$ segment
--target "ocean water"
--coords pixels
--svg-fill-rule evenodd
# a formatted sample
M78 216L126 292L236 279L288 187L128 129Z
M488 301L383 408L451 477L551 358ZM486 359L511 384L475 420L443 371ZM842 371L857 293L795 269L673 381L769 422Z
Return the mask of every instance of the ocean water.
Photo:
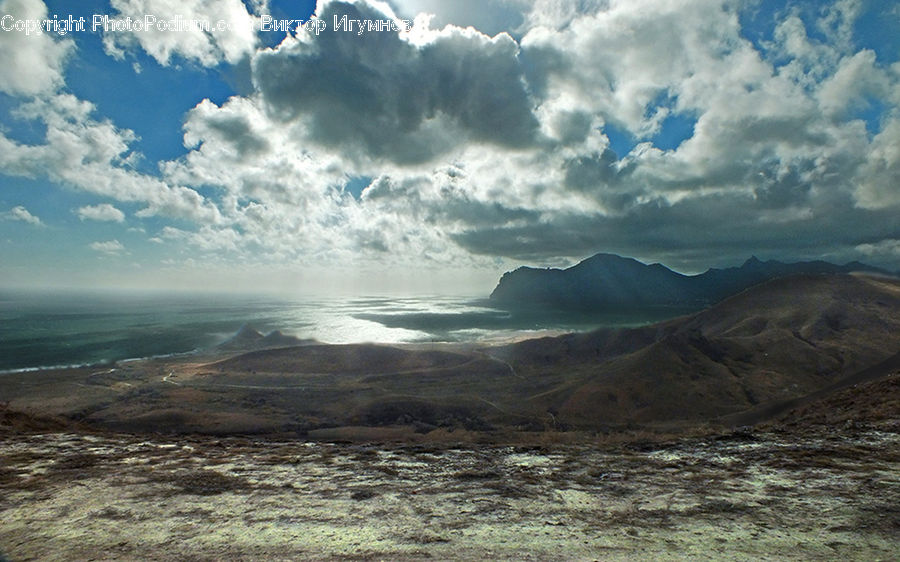
M485 299L475 296L366 297L274 299L262 297L72 293L61 294L0 292L0 372L55 366L107 364L120 360L170 355L212 348L232 337L245 323L264 333L276 330L302 338L315 339L325 343L377 343L495 341L551 331L585 331L601 327L642 325L684 313L678 310L635 311L611 314L578 314L514 313L490 307Z

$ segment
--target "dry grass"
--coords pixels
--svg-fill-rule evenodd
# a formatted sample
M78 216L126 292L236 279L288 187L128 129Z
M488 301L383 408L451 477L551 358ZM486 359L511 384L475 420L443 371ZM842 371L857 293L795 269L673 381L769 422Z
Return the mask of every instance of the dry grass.
M245 478L220 472L210 469L200 469L196 470L181 470L173 472L167 471L155 471L148 477L147 481L173 485L172 494L180 493L201 496L211 496L230 492L245 494L254 491L260 485L253 485Z

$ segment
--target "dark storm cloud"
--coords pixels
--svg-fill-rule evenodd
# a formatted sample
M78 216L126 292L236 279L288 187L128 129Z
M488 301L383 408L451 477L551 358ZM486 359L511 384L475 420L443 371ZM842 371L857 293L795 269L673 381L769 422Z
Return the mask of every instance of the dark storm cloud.
M771 209L786 208L792 205L801 204L808 200L812 187L803 177L804 173L809 173L813 167L813 163L807 162L800 168L793 168L784 173L776 173L774 169L766 172L759 172L758 179L762 184L754 189L754 194L760 207L764 209ZM772 168L776 167L778 163L774 162Z
M617 167L618 157L614 151L607 149L602 153L585 156L581 156L567 160L564 164L566 185L572 188L580 190L589 190L616 182L618 174Z
M900 238L900 228L888 210L872 211L854 208L846 201L842 212L827 211L804 220L766 221L761 219L769 202L723 195L687 200L673 205L646 203L624 216L594 217L580 215L560 216L550 223L538 220L524 224L467 229L453 238L470 252L488 255L503 255L526 262L544 263L549 256L585 257L601 250L665 262L669 266L690 270L738 264L752 254L767 258L800 259L833 256L837 259L854 259L853 248L859 245Z
M612 213L620 213L637 204L638 198L646 193L638 184L625 183L634 169L633 164L620 167L618 157L614 151L608 148L602 152L574 157L565 161L562 166L564 173L564 185L569 190L586 194L601 204L603 208Z
M557 131L560 143L564 145L573 145L581 143L585 141L591 132L594 118L587 112L575 110L562 113L555 118L552 124Z
M250 156L266 152L270 149L270 144L267 139L254 133L247 118L241 115L219 115L206 121L208 128L220 134L243 156Z
M518 45L506 34L492 39L471 30L447 30L423 46L414 46L392 31L368 32L362 35L332 29L334 16L356 19L385 19L385 15L366 3L331 2L320 15L330 28L307 43L291 43L260 54L254 62L254 80L271 115L285 121L302 121L308 138L326 147L403 164L426 162L468 140L510 147L524 147L533 143L538 126L518 58Z

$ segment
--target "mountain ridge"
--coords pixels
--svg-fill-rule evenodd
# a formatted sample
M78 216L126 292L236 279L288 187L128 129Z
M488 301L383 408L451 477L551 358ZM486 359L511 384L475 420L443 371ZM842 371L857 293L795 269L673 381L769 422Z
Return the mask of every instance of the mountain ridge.
M598 253L567 269L520 267L503 275L489 297L492 304L505 308L542 308L568 310L596 310L639 307L692 306L699 309L727 298L755 285L769 280L793 275L816 274L840 274L862 272L894 276L894 273L855 261L840 265L820 260L800 262L761 261L755 255L748 258L741 266L726 268L711 268L697 275L684 275L658 263L646 264L633 258L606 253Z

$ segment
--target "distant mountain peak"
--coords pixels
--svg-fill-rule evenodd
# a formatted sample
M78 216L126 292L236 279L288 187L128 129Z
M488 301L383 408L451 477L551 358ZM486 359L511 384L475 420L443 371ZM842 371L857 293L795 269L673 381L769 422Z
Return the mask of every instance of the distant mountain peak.
M754 255L753 255L743 263L741 267L744 268L752 267L761 265L764 263L759 259Z
M635 264L646 265L634 258L621 256L616 254L608 253L598 253L583 260L574 266L575 267L587 264Z
M581 261L581 263L593 261L637 261L633 258L621 256L617 254L601 252L594 255Z
M803 274L837 274L858 271L889 273L857 262L841 266L823 261L787 263L775 260L762 261L754 254L740 266L722 269L711 269L700 275L685 276L657 263L648 265L633 258L607 253L598 253L566 269L536 269L523 267L503 275L490 297L493 302L508 306L532 308L537 307L579 311L629 308L649 306L679 306L700 307L707 306L770 279Z
M574 309L590 309L655 305L656 299L663 298L666 302L677 301L684 290L687 277L671 270L660 264L648 265L633 258L607 253L598 253L565 270L523 268L504 274L491 296L495 302L518 303L528 306Z

